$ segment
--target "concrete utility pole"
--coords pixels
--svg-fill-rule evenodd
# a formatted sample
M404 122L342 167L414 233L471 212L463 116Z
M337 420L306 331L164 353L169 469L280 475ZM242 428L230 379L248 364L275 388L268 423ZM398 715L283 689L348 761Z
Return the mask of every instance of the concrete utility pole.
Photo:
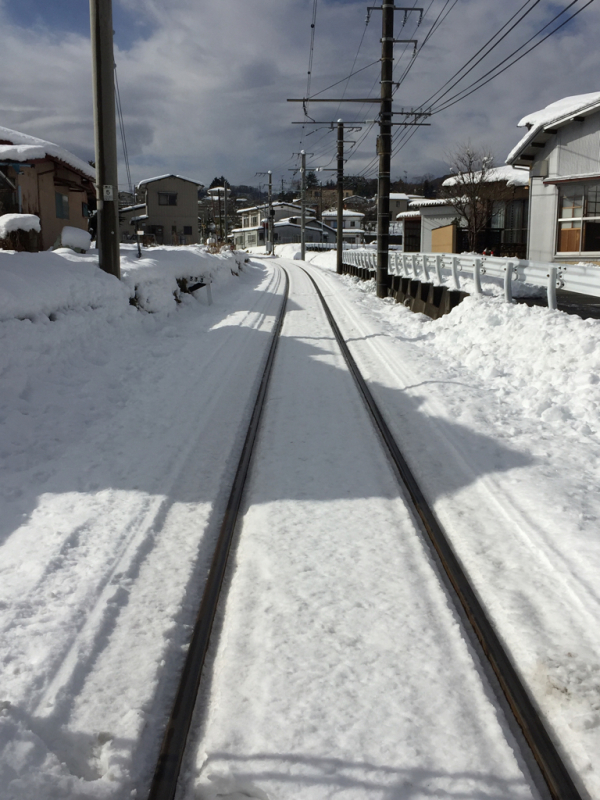
M394 3L384 2L382 6L382 40L381 79L380 131L377 143L377 149L379 157L377 222L377 248L376 291L379 298L386 297L388 292L389 232L390 216L389 207L392 131L392 89L394 38Z
M272 173L269 169L268 174L268 240L267 253L274 254L274 219L272 199Z
M342 264L343 252L343 232L344 226L343 222L344 218L343 211L343 189L344 167L344 125L342 119L338 120L337 137L337 235L336 242L337 246L336 255L336 272L342 275L343 268Z
M90 0L90 17L92 52L96 177L97 215L97 238L100 268L120 279L117 153L114 75L112 8L112 0Z
M305 261L305 216L305 183L306 161L306 154L303 149L300 154L301 156L301 167L300 171L301 179L301 260Z
M223 185L224 193L224 244L227 245L228 228L227 209L227 182L228 181L224 180L224 187Z

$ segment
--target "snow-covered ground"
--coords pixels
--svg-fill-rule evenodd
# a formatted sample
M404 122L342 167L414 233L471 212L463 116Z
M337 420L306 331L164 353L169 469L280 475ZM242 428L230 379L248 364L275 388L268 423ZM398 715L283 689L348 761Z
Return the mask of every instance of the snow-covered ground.
M123 282L98 271L95 253L0 253L0 637L0 796L6 800L144 797L214 538L282 290L276 258L244 263L192 247L123 251ZM296 278L244 523L219 646L213 654L212 689L197 710L199 755L187 761L186 795L238 797L528 797L536 794L484 680L404 507L305 284ZM600 555L598 477L600 323L491 298L467 301L436 323L374 296L372 285L332 274L335 253L307 256L359 364L528 685L591 797L600 798ZM179 292L177 278L211 280L212 306L206 285L192 295ZM295 247L277 253L293 259Z

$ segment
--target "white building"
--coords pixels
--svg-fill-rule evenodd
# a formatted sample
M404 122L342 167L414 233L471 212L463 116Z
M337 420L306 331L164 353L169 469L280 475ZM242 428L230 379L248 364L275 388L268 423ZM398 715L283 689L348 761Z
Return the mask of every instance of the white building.
M232 230L232 238L236 247L242 249L263 245L265 240L263 220L268 219L269 209L268 204L239 209L242 227ZM279 202L272 203L274 226L274 244L300 243L301 233L301 209L298 204ZM306 209L305 216L305 242L336 243L336 231L324 221L318 221L311 210Z
M350 244L358 244L364 242L364 230L362 221L363 221L365 214L347 209L343 209L343 241ZM322 219L332 228L337 231L337 209L331 209L322 213Z
M527 127L527 132L507 157L507 164L530 167L530 200L528 257L533 260L562 262L600 259L600 112L600 92L568 97L553 103L541 110L525 116L519 123L519 127Z

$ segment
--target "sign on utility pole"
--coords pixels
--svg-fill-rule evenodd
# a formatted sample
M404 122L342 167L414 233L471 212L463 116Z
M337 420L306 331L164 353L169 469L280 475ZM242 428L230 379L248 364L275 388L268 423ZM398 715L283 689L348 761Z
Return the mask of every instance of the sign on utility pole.
M112 0L90 0L90 17L92 52L96 177L97 217L97 241L99 252L99 264L104 271L120 278L117 154L114 73Z

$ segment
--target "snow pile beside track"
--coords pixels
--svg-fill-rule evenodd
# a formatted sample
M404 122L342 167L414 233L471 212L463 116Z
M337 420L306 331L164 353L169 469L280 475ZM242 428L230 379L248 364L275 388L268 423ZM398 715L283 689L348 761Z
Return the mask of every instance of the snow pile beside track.
M143 250L143 257L138 259L136 246L124 245L121 249L122 282L98 269L98 251L78 254L68 248L62 248L52 252L28 253L24 252L0 251L0 320L52 318L58 313L76 310L109 308L114 312L119 307L125 314L129 307L130 298L138 306L149 312L173 312L176 308L175 298L181 301L181 290L176 280L181 279L224 284L237 272L246 255L237 252L215 255L210 254L201 246L179 247L160 247Z

